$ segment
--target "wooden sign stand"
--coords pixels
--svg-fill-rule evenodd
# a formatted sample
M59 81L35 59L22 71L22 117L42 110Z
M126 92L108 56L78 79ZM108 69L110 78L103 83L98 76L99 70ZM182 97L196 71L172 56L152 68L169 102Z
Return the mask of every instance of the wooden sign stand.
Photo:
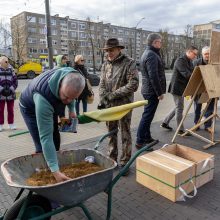
M197 124L190 129L186 129L186 132L180 136L184 136L189 133L198 138L208 143L207 145L202 148L206 149L220 142L220 140L215 140L214 136L215 134L215 130L216 118L220 119L219 115L217 113L217 107L218 97L220 97L220 39L220 29L216 29L212 31L210 51L209 64L207 65L202 65L195 68L192 74L185 90L183 96L191 96L192 98L174 135L171 142L173 143L180 129L180 128L184 121L197 95L201 95L200 99L203 103L208 102ZM204 137L196 133L195 130L210 119L213 119L211 136L210 139ZM213 114L204 120L201 120L207 109L213 97L215 99L214 108Z

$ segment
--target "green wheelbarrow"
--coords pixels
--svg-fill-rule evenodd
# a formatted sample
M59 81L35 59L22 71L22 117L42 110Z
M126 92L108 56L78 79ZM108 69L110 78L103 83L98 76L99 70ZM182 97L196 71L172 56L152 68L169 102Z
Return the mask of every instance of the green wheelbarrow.
M74 207L81 207L88 219L92 219L92 217L83 202L84 202L91 197L101 192L106 192L108 197L107 202L107 215L106 219L110 219L112 203L112 191L114 186L123 174L126 173L130 166L141 153L145 151L151 150L153 145L154 145L159 141L155 141L139 150L134 154L124 168L113 178L113 171L117 165L117 163L97 150L104 139L118 131L113 131L101 137L94 149L82 149L61 151L57 153L60 167L62 166L82 161L86 156L93 156L95 159L95 163L105 168L104 170L56 184L45 186L30 186L26 184L26 180L30 175L36 171L36 168L47 169L47 165L42 154L38 154L23 156L5 161L1 166L2 174L7 184L12 187L21 188L13 204L4 214L0 219L1 220L12 220L16 219L25 220L32 220L49 219L54 215ZM21 196L24 191L28 191L28 195L21 198ZM55 208L50 204L59 204Z

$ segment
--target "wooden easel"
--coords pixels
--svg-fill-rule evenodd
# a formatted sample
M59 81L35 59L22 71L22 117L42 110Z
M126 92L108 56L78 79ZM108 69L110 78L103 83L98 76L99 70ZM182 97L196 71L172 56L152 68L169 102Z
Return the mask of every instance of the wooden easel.
M219 42L220 36L220 30L216 30L212 32L211 44L210 55L210 64L202 66L196 67L193 72L185 90L183 96L193 96L175 133L171 142L173 143L180 129L180 128L184 121L197 95L201 95L201 97L207 97L204 102L208 102L204 111L199 120L197 124L190 129L186 129L186 132L180 136L184 136L189 133L198 138L208 143L207 145L202 148L206 149L220 142L220 140L215 140L215 130L216 118L220 119L219 115L217 113L217 107L218 97L220 97L220 40ZM210 119L213 119L211 136L210 139L204 137L196 133L195 130ZM212 98L215 98L214 109L213 114L204 120L201 120L207 109L210 103Z

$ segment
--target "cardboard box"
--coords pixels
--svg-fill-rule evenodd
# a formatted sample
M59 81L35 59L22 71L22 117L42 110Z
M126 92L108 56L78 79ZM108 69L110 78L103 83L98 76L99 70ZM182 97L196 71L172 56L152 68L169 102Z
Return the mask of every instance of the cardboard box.
M158 193L174 202L178 200L182 200L182 193L179 188L180 185L188 194L194 190L195 172L195 163L168 153L167 152L158 150L141 156L137 158L136 163L136 178L137 182Z
M194 162L196 165L196 175L195 173L196 181L196 187L198 188L205 184L213 179L214 169L214 155L210 154L181 145L177 144L172 144L160 149L160 151L166 152L175 155L179 158L183 158L190 161Z

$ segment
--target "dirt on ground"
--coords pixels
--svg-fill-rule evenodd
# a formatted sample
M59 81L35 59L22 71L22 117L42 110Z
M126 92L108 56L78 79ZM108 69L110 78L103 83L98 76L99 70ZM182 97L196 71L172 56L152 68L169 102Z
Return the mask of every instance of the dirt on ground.
M60 171L72 179L83 176L103 170L104 168L96 164L91 163L83 161L81 162L69 165L64 166L60 168ZM49 185L57 183L51 171L47 170L40 170L40 171L33 174L29 177L26 181L27 184L33 186L42 186Z

